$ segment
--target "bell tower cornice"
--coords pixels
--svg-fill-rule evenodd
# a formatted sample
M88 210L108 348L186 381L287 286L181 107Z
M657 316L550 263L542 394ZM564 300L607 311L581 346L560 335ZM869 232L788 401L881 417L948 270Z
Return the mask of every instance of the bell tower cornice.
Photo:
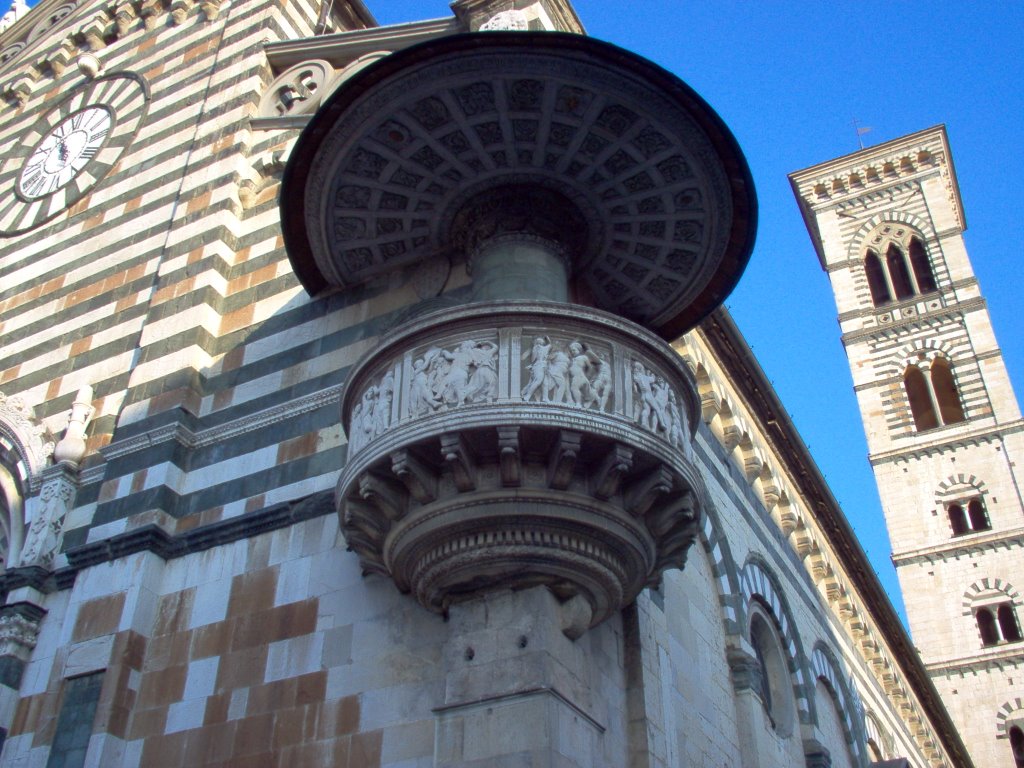
M901 192L915 193L934 181L938 181L949 200L953 218L949 229L958 234L967 228L961 197L944 124L792 173L789 178L808 229L813 233L818 231L820 216L829 215L846 220L866 218L887 207L899 207ZM822 238L816 235L813 239L823 268L828 262L821 250Z

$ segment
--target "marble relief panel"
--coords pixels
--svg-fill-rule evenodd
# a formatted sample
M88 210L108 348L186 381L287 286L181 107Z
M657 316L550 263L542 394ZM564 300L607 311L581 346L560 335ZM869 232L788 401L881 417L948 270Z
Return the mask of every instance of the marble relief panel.
M576 408L597 414L618 415L675 446L686 449L689 430L678 387L670 375L646 358L611 342L548 328L534 326L482 331L419 344L404 352L397 351L362 388L360 396L352 401L348 430L350 457L400 422L408 422L467 406L496 402Z

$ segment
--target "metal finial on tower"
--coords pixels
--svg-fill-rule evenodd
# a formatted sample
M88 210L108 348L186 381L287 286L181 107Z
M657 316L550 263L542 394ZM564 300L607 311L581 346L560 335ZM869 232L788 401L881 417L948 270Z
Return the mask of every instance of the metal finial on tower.
M872 127L860 126L860 121L856 117L850 122L855 128L860 150L865 148L862 136L873 130Z

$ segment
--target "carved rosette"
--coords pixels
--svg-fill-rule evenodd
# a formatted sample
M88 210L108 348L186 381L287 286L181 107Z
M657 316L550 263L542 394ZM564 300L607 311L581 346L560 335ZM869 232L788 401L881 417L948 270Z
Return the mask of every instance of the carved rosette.
M693 463L691 442L700 400L687 369L669 346L637 325L607 313L576 306L519 302L476 303L420 317L386 338L351 373L343 400L343 420L349 439L349 456L336 490L344 535L366 571L386 574L428 608L441 612L452 602L491 586L512 587L546 584L564 600L582 596L591 609L589 625L596 624L632 600L643 587L658 582L664 569L681 566L697 531L706 490Z

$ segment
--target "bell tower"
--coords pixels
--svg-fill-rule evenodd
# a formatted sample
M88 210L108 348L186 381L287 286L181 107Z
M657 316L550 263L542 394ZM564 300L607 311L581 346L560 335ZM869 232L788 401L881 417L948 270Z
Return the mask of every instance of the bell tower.
M1024 604L1024 515L1017 463L1024 459L1024 424L963 239L966 222L945 128L938 126L790 174L790 180L822 266L828 274L836 301L842 341L848 357L914 642L978 768L1024 764L1013 751L1024 738Z

